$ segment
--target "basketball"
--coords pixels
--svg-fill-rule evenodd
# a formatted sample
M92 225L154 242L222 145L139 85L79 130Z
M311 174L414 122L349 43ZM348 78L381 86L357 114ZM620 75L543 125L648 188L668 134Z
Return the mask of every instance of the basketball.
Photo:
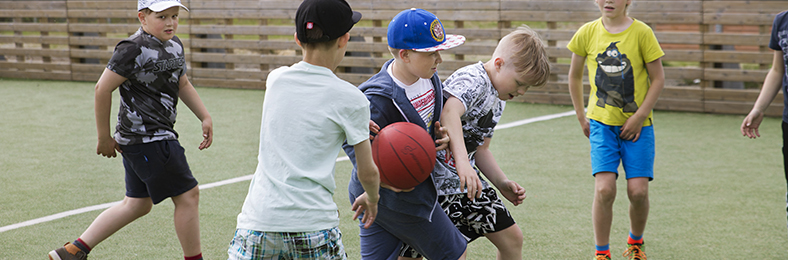
M436 160L436 153L434 141L424 128L412 123L406 122L396 122L381 129L371 144L373 159L379 170L381 181L393 187L401 189L409 189L414 187L424 181L433 170Z

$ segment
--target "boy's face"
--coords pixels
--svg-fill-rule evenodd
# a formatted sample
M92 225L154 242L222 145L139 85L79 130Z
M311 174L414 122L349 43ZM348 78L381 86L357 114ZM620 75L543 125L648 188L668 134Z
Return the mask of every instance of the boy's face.
M432 52L420 52L409 50L407 50L408 54L407 68L410 73L421 78L431 78L433 74L437 71L438 64L442 63L441 55L438 51Z
M514 66L509 64L505 64L501 66L495 76L491 77L491 81L494 87L498 92L498 98L505 101L510 100L517 96L523 95L528 90L530 86L526 84L525 76L520 76L515 70Z
M161 12L151 12L147 14L144 12L140 11L138 15L139 19L142 25L144 31L154 36L163 42L170 40L174 37L178 26L178 16L180 8L176 6L167 9Z

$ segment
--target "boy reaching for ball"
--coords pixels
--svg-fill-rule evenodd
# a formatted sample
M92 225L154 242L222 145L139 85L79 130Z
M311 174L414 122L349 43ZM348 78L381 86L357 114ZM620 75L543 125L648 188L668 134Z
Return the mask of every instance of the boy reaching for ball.
M361 17L360 13L352 11L346 0L305 0L300 5L295 16L296 31L294 40L303 50L303 60L293 65L274 69L267 77L261 124L258 164L241 211L237 218L237 228L228 250L229 259L347 259L339 228L339 212L333 198L335 188L334 167L342 144L346 141L357 150L359 191L365 195L353 204L359 215L364 210L362 224L371 225L377 213L379 182L378 170L372 159L369 138L369 102L355 86L337 77L333 72L344 57L350 36L348 32Z
M437 155L439 159L433 174L442 208L469 242L485 235L498 249L497 259L522 259L522 249L523 237L522 232L494 190L486 181L482 180L481 196L474 198L473 191L463 189L463 176L476 175L480 172L515 206L521 204L525 198L525 189L507 177L498 164L489 149L494 129L502 115L505 105L505 101L524 94L530 86L540 86L545 84L550 74L549 63L543 44L539 36L530 28L523 26L503 37L498 44L490 60L466 66L455 71L444 83L444 95L447 97L441 117L441 121L447 130L451 141L448 150L438 151ZM402 255L412 258L422 257L412 250L405 250Z
M436 73L438 64L442 62L439 51L448 49L461 45L465 39L459 35L445 35L439 19L433 14L421 9L409 9L401 12L393 18L388 27L387 36L389 49L394 58L383 65L381 71L359 86L370 102L371 119L374 123L371 128L384 127L396 122L411 122L424 128L440 146L435 149L445 149L448 141L439 122L442 106L442 84ZM411 245L431 260L448 259L446 260L465 259L466 241L444 213L438 209L436 190L431 176L411 190L399 192L389 189L381 189L377 219L367 228L360 228L361 259L396 259L402 247L403 242ZM364 191L359 180L358 169L354 168L348 188L351 202L357 201ZM348 145L344 145L345 152L356 167L359 151ZM478 180L469 182L470 189L475 191Z

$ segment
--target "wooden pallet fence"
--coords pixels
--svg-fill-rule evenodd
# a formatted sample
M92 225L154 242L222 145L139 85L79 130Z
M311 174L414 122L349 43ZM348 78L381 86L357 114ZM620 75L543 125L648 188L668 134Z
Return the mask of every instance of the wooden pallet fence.
M751 109L772 59L772 52L768 47L771 23L777 13L788 8L786 1L766 0L757 1L735 0L635 0L629 14L653 27L666 54L663 59L667 84L656 109L680 111L742 114ZM352 7L363 14L362 21L352 29L348 53L337 70L338 76L355 84L362 83L375 73L390 57L386 43L386 27L393 16L407 8L422 8L437 14L449 34L462 34L468 39L464 45L440 53L444 61L439 68L439 74L443 79L462 66L489 59L499 39L522 24L527 24L536 30L546 43L552 66L551 81L545 86L532 89L516 101L571 105L566 80L571 54L565 47L581 24L599 18L600 12L591 0L401 0L347 0ZM96 81L102 72L116 44L139 29L135 0L72 0L32 1L0 0L0 77L57 80ZM293 42L295 10L301 2L289 0L181 0L191 11L181 11L178 33L186 48L187 72L195 86L233 88L264 89L266 76L270 70L300 61L301 49ZM771 116L781 116L783 98L781 93L767 112Z

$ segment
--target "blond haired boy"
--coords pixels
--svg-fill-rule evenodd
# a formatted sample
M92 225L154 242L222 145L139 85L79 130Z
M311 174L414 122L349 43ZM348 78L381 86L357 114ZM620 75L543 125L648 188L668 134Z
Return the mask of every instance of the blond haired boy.
M469 189L464 189L464 176L477 176L479 172L485 175L507 200L516 206L522 203L525 198L525 189L514 181L509 179L499 166L489 148L494 129L501 117L505 106L505 101L524 94L530 87L545 85L550 74L549 63L544 46L538 34L526 26L517 29L501 39L490 60L466 66L455 71L444 83L444 94L447 98L441 118L441 122L448 132L450 149L438 152L439 161L434 176L441 206L455 225L469 242L483 236L487 237L498 249L498 259L522 259L522 249L523 237L522 232L494 190L486 181L482 180L477 193ZM404 250L402 256L416 258L421 256Z

